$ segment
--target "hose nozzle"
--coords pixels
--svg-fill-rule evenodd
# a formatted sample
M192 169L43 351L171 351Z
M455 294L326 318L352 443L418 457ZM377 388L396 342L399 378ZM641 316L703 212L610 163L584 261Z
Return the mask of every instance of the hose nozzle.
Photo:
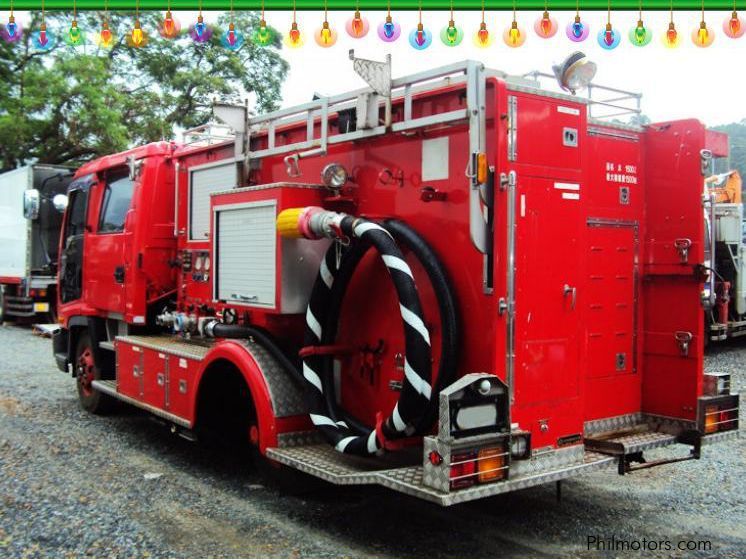
M285 238L295 238L318 239L326 237L333 239L345 238L340 229L341 220L347 216L344 214L325 210L320 207L310 206L299 208L289 208L280 212L276 221L278 234Z

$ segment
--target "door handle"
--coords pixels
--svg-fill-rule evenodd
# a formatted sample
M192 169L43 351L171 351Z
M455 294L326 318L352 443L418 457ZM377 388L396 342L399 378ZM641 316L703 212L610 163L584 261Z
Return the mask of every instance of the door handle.
M124 266L117 266L114 272L114 276L115 282L120 283L118 284L123 284L125 279L125 270Z
M576 305L577 288L566 283L563 288L563 296L566 297L571 294L571 310L574 310Z

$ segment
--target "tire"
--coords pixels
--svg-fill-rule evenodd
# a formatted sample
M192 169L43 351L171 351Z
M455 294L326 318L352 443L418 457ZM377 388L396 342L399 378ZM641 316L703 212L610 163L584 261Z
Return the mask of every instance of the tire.
M116 402L114 398L99 391L91 386L91 381L102 379L100 369L95 363L92 344L89 333L85 332L79 336L76 346L74 365L77 389L81 407L88 412L99 415L106 414L112 410Z
M0 326L2 326L4 322L4 293L5 289L4 286L0 286Z

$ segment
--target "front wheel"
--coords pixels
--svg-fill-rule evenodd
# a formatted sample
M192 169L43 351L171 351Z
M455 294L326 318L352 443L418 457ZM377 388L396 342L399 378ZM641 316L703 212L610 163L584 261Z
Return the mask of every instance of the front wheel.
M100 369L95 362L92 344L89 334L85 333L80 336L77 343L74 363L77 386L80 403L83 409L94 414L105 414L113 408L115 401L112 397L101 392L93 387L92 381L102 379Z

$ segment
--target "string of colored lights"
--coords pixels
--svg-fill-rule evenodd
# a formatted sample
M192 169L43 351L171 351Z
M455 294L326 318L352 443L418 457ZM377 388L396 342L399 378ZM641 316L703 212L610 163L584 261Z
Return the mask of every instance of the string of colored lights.
M31 47L37 51L49 51L58 43L55 32L47 28L45 18L48 0L40 0L41 12L39 28L30 34ZM621 42L621 34L612 24L612 0L606 0L606 24L597 34L598 45L607 50L614 50ZM423 22L423 0L417 0L418 23L408 36L410 45L417 50L424 50L432 44L432 34ZM244 35L236 26L234 19L236 0L230 0L230 15L228 28L216 42L230 50L239 50L246 41ZM716 34L705 22L705 0L699 0L700 22L690 33L693 44L701 48L711 46ZM464 38L464 30L456 25L454 1L449 0L448 9L450 16L447 25L441 29L440 38L443 44L450 47L458 46ZM549 12L549 0L543 0L543 11L532 27L539 38L548 39L556 35L559 28L558 22ZM366 0L355 0L354 15L345 24L346 34L355 39L361 39L368 34L370 27L369 20L362 15L360 4ZM337 41L338 35L328 18L330 0L324 0L324 20L314 34L315 43L324 48L332 47ZM653 34L643 21L643 0L637 0L638 23L628 33L629 42L636 47L647 46L652 40ZM517 0L512 0L512 21L503 34L504 43L511 48L521 47L528 36L517 20ZM8 22L0 25L0 38L7 43L18 43L23 35L23 29L15 19L16 0L10 0ZM260 1L261 18L250 39L251 43L261 46L277 44L274 31L265 20L265 0ZM63 42L71 48L86 44L86 35L78 23L78 4L86 0L72 0L73 15L70 27L63 37ZM591 28L580 19L580 0L574 0L574 19L566 26L566 35L572 42L581 42L587 39ZM126 45L132 48L144 48L148 42L148 36L140 21L140 0L135 0L134 28L125 36ZM175 39L181 36L181 26L172 13L172 5L180 0L167 0L167 10L158 27L159 35L166 39ZM209 43L213 34L213 28L203 20L203 0L198 0L198 20L189 27L188 34L195 43ZM112 48L116 38L109 27L109 5L120 0L104 0L104 16L100 32L91 37L91 42L102 48ZM386 0L386 18L378 27L378 37L385 42L394 42L400 37L401 27L394 20L391 10L391 0ZM729 17L722 23L725 36L736 39L746 34L746 27L738 14L736 0L733 0ZM486 0L480 0L481 21L474 35L474 44L483 49L493 43L485 18ZM297 48L304 43L296 18L298 0L292 0L292 24L284 40L286 46ZM666 32L662 35L663 45L673 48L679 45L679 35L674 22L674 1L669 0L667 8L670 18ZM656 0L648 0L649 5Z

